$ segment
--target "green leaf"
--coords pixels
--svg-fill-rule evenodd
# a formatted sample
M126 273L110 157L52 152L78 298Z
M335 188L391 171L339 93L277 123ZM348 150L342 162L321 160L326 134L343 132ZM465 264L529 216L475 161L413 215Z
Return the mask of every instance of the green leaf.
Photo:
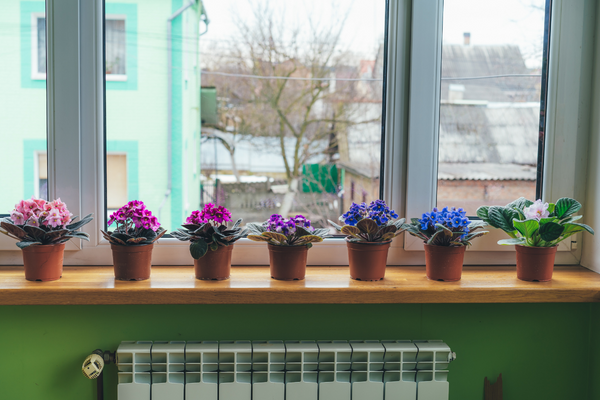
M359 234L360 232L361 234L361 230L357 227L356 226L344 225L341 229L341 233L348 235L354 236Z
M561 225L554 222L549 222L539 227L539 232L540 236L544 241L549 242L553 241L559 238L563 233L565 227Z
M383 241L387 241L392 239L396 236L396 232L390 232L383 234L382 239Z
M497 243L501 245L525 245L526 243L526 239L524 238L509 238L511 239L507 239L499 240Z
M17 242L16 244L19 248L23 249L30 246L35 245L42 245L42 242L22 241L21 242Z
M253 241L262 242L270 242L271 239L267 237L260 235L255 235L251 234L247 236L247 238Z
M282 243L286 242L287 238L285 235L275 232L263 232L262 235L263 236L274 240L280 243Z
M520 210L522 210L527 207L532 206L533 202L523 197L521 197L506 205L507 208L512 208Z
M10 222L1 221L0 225L4 230L20 239L23 239L27 234L24 230Z
M303 236L299 239L299 243L310 243L321 242L324 240L321 237L313 235L306 235L308 236Z
M210 245L210 250L213 251L214 251L218 250L219 246L218 243L214 242Z
M441 231L444 232L445 236L447 236L451 237L453 234L453 233L450 229L443 225L439 223L437 223L436 222L435 227L438 228L438 232L439 232L441 228Z
M427 244L431 245L434 241L437 236L443 232L444 231L441 230L437 231L431 236L427 242Z
M554 212L556 216L562 219L567 217L575 213L581 209L581 204L577 201L573 199L565 197L558 200L555 207Z
M469 241L475 238L483 236L489 233L488 231L479 231L481 232L477 232L469 234L465 237L464 241Z
M553 203L549 203L548 210L548 211L551 215L555 210L556 205Z
M366 218L359 221L356 226L359 229L363 232L368 234L372 234L376 233L379 229L379 227L375 221L371 219L367 218Z
M194 259L198 259L204 256L208 250L208 246L206 242L203 240L198 240L200 241L192 242L190 245L190 252L192 256Z
M515 228L513 224L514 219L518 218L518 213L514 210L510 208L497 206L491 206L488 213L489 219L489 224L494 227L501 229L508 233L511 233L515 231Z
M297 227L296 230L296 236L300 236L299 237L303 236L312 235L312 233L311 233L305 229L301 227Z
M342 227L336 223L330 220L327 221L336 229L336 230L341 231Z
M315 229L311 234L311 235L315 235L324 238L330 236L329 233L329 229L323 228L319 229Z
M539 222L533 218L529 220L522 221L514 220L513 223L515 228L526 238L531 238L540 228Z
M239 227L243 220L242 218L241 218L236 221L231 229L232 230L237 229Z
M590 227L588 225L577 223L568 223L564 225L565 229L562 235L566 238L567 237L572 235L575 233L582 231L586 231L592 234L594 234L594 230Z
M80 228L93 220L93 214L90 214L85 217L79 221L65 226L66 229L71 230L76 230ZM74 219L77 217L73 218Z
M469 224L468 226L470 230L481 228L482 228L488 225L488 223L484 220L470 220Z
M580 215L576 215L578 216L571 216L566 218L562 220L560 220L560 224L572 223L582 218L584 216Z
M262 224L256 223L248 223L246 226L250 234L256 235L260 235L262 233L266 231L266 230Z
M411 223L415 225L420 225L419 220L418 218L411 218Z
M489 218L488 214L489 212L489 206L482 206L477 209L476 214L480 219L487 222Z
M394 225L390 225L381 228L378 233L382 235L384 235L388 233L394 233L399 229Z

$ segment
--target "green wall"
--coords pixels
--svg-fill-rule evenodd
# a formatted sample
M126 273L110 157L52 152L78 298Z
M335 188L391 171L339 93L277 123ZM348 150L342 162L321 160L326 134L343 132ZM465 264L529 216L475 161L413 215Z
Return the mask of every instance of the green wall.
M590 353L590 331L599 328L600 307L588 304L506 304L450 305L214 305L162 306L0 306L0 355L0 397L4 399L47 399L74 400L95 399L95 382L88 381L80 372L82 360L95 348L115 350L121 340L347 339L443 339L457 354L457 360L450 365L450 391L452 400L483 399L483 378L488 375L494 381L499 373L503 374L504 398L513 400L524 399L598 399L600 383L591 381L591 376L598 376L598 347L592 360ZM107 368L106 387L107 399L116 399L116 368L112 365ZM592 315L595 324L589 326Z

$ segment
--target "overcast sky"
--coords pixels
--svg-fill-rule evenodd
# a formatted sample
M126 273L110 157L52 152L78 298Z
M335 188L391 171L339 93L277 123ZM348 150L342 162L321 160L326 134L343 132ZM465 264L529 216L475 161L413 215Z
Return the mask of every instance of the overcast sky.
M471 45L498 44L514 44L519 45L529 67L540 67L545 0L446 0L444 6L444 44L463 44L463 32L471 32ZM385 0L271 0L272 7L285 7L287 18L296 23L308 23L309 19L325 22L333 17L336 4L338 14L348 12L347 21L341 38L345 45L365 58L373 58L377 48L384 35L385 13ZM210 20L208 33L201 40L216 47L231 38L236 31L236 25L232 16L236 13L241 16L250 15L252 9L248 0L203 0Z

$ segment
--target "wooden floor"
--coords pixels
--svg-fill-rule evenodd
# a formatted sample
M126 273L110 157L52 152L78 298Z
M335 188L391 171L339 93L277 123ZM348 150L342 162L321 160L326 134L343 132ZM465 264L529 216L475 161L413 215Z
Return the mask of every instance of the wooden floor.
M465 267L461 282L443 282L431 281L426 278L424 267L388 267L385 280L374 282L363 282L350 279L347 267L308 267L306 279L302 281L277 281L270 278L268 267L232 267L231 279L223 281L201 281L194 278L193 267L157 267L152 268L152 278L146 281L132 282L115 281L112 267L65 267L62 279L51 282L30 282L25 280L23 267L0 267L0 305L139 304L255 304L364 303L512 303L549 302L600 302L600 275L581 267L556 267L552 281L543 283L518 281L514 267Z

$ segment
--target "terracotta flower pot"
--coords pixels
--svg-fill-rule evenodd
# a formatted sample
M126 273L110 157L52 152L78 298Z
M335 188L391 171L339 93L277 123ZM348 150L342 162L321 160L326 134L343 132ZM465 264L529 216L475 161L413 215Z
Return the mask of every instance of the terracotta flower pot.
M305 279L308 247L306 246L276 246L269 243L268 246L270 258L270 271L272 279L281 280L301 280Z
M424 244L426 261L426 274L428 279L440 281L457 281L461 279L465 250L466 252L466 246L440 246Z
M349 266L350 275L352 279L364 281L375 281L384 279L388 253L391 241L381 242L353 242L346 240L348 250Z
M228 246L221 246L215 251L208 250L208 251L204 256L199 259L194 259L195 275L197 279L204 280L224 280L229 278L231 269L231 260L233 245Z
M550 281L552 278L555 257L558 246L548 247L530 247L518 245L516 247L517 265L517 278L526 281L540 281L538 282Z
M151 264L152 252L154 244L135 246L124 246L111 244L114 265L115 279L129 281L136 281L149 279L151 272Z
M22 249L24 265L26 279L32 281L51 281L60 279L62 276L65 243L50 245L33 245Z

